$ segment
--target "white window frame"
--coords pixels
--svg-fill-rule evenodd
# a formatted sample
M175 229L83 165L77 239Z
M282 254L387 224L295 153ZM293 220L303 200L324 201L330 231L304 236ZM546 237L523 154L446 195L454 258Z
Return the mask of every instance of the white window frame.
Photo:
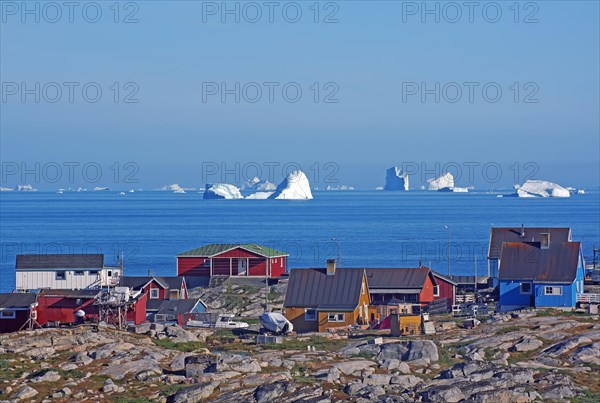
M434 285L433 288L433 296L435 297L439 297L440 295L440 289L439 285Z
M66 280L66 276L67 272L65 271L56 271L55 274L55 280L58 281L62 281ZM60 274L60 279L59 277Z
M305 308L304 320L307 321L317 321L318 319L318 314L316 310L317 309L313 309L307 308L306 310ZM314 312L314 315L309 315L308 312L310 311Z
M0 311L0 319L15 319L16 317L16 311L14 310L10 310L6 309Z
M520 294L528 295L532 294L532 283L528 282L522 282L519 284L519 288ZM525 285L526 283L529 287L529 291L523 291L523 285Z
M328 322L337 323L341 323L345 322L345 314L343 313L329 313L328 316Z
M544 286L544 295L557 296L562 296L563 294L563 287L561 286ZM547 291L551 290L550 291L550 292Z
M150 299L159 299L160 293L158 288L150 288Z

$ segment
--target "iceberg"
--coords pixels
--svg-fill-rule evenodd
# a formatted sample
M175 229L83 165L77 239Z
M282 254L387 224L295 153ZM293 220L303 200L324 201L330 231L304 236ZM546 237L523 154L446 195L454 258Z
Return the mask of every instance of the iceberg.
M110 189L111 188L105 187L94 187L93 191L109 191Z
M585 190L583 189L579 189L578 191L577 189L577 194L582 195L586 194L585 193Z
M433 178L428 180L428 190L433 191L437 191L446 188L450 189L454 188L454 176L448 172L437 178Z
M173 193L176 194L184 194L187 192L183 189L176 189L178 190L174 190Z
M402 170L398 167L392 167L386 170L386 181L385 185L384 190L389 191L400 190L409 191L409 179L408 174L404 174Z
M534 197L570 197L570 191L554 183L542 180L528 180L521 186L515 184L516 195L523 198Z
M242 199L243 197L237 187L233 185L224 183L219 183L215 184L206 184L205 191L203 194L203 199Z
M469 192L469 188L461 187L454 187L450 190L452 190L452 192L463 193L467 193Z
M299 200L306 200L313 199L309 182L307 177L302 171L298 170L292 172L279 184L274 192L269 198L272 199Z
M0 191L13 191L14 189L12 188L0 187Z
M245 199L250 200L262 200L267 199L275 192L256 192L245 197Z
M29 184L25 185L17 185L14 190L21 191L36 191L38 190L34 188Z
M266 180L261 181L258 177L254 177L253 179L246 181L241 185L240 190L261 191L273 191L276 189L276 185Z
M173 191L184 190L177 184L173 184L169 185L166 185L161 187L160 190L163 191Z
M354 190L354 187L345 185L341 185L335 186L328 185L326 189L328 191L350 191Z

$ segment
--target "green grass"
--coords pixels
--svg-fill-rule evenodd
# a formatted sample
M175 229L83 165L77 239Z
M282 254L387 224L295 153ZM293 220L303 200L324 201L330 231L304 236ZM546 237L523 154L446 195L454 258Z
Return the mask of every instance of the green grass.
M585 391L583 394L579 395L572 399L572 403L595 403L600 402L600 392Z
M192 341L188 342L176 343L170 340L166 339L161 340L157 339L152 339L153 343L157 346L162 348L184 352L192 352L202 348L206 347L205 343L198 341Z
M10 362L8 360L0 359L0 369L10 368Z
M181 384L175 384L173 385L169 385L164 388L160 390L160 395L166 397L170 396L174 394L180 390L186 387L187 387L191 385Z

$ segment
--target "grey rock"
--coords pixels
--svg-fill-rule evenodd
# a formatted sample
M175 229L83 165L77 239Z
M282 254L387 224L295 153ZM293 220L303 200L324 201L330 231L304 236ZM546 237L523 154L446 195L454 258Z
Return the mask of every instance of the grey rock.
M61 377L58 372L54 371L49 371L43 374L32 378L31 382L35 383L46 382L55 382L60 381Z
M262 385L257 387L254 394L257 403L263 403L274 402L288 390L290 386L288 382L284 381L279 381L273 383Z
M592 364L600 366L600 343L596 342L589 345L582 346L577 348L577 349L571 358L572 361L579 363Z
M365 369L376 365L374 362L366 360L353 360L351 361L342 362L334 364L334 365L339 371L346 375L350 375L354 373L359 372Z
M363 378L363 383L367 385L389 385L393 375L389 374L373 374Z
M433 387L425 390L419 393L420 397L425 401L432 402L444 402L453 403L462 400L466 399L466 397L461 390L461 389L456 386L446 386L444 387Z
M30 399L37 395L38 391L33 388L29 386L25 386L19 390L13 397L13 399L17 400L21 400Z
M168 400L174 403L195 403L200 402L205 399L211 396L215 389L219 384L218 382L202 382L187 388L181 389L174 395Z
M200 355L194 355L185 357L184 361L186 377L190 377L189 378L201 375L206 372L209 367L216 365L216 357L212 355L206 354Z
M544 345L542 341L534 337L524 337L515 344L509 351L522 352L532 351L537 349Z
M412 389L418 384L423 381L422 380L422 379L412 375L403 375L399 376L396 376L392 377L391 382L392 385L397 385L402 388L404 389L408 389L408 390Z

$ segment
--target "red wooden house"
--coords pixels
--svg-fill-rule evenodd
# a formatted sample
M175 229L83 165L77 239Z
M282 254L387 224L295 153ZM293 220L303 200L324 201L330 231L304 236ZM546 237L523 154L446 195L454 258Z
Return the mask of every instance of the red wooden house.
M252 244L210 244L177 255L177 276L206 276L210 277L214 275L243 276L279 277L286 272L287 253L263 246Z
M455 302L456 290L457 283L451 279L436 272L432 271L433 275L435 278L437 284L434 288L434 300L439 300L446 299L449 310Z
M20 331L18 330L33 328L37 313L37 295L32 293L2 293L0 296L0 333L6 333Z
M146 276L122 276L119 281L119 285L122 287L128 287L135 292L142 292L148 295L147 296L148 300L158 299L162 300L169 299L188 299L188 294L187 285L184 277L168 277Z
M76 322L75 315L76 311L81 310L85 312L87 320L97 321L99 310L96 303L102 292L101 290L65 290L43 289L38 293L38 312L37 321L41 326L45 326L51 323L56 325Z

